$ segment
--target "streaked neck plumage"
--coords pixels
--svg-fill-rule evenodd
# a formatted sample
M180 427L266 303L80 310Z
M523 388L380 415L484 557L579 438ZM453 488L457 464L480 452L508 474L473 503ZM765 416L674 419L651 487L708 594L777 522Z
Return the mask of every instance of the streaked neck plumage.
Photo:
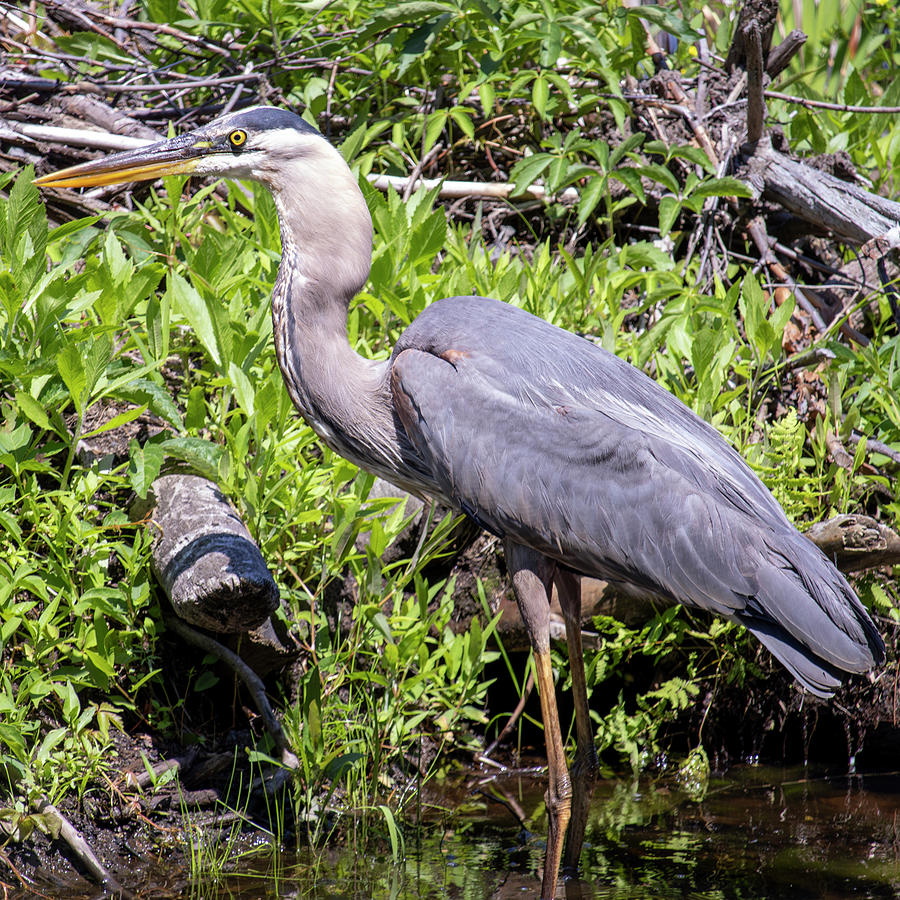
M403 462L391 406L386 364L364 359L349 346L346 324L349 303L364 285L370 271L372 243L372 219L355 179L338 152L322 138L312 148L259 178L272 190L279 218L282 241L282 258L271 302L276 352L292 402L324 442L342 456L397 483L402 483Z

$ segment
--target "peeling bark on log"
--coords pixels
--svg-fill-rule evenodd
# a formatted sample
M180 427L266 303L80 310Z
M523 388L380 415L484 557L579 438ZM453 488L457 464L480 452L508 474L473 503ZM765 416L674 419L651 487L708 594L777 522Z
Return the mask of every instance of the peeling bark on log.
M774 150L766 137L751 149L751 154L745 160L748 172L747 179L754 189L780 204L794 215L818 228L830 230L838 239L859 245L885 234L900 223L900 204L874 194L831 175L790 159Z
M868 516L856 515L839 515L825 522L815 524L805 534L843 571L857 571L868 568L900 564L900 537L890 529Z
M154 482L150 499L150 527L156 531L152 553L152 568L180 618L194 625L217 632L244 632L261 625L278 608L279 592L256 544L233 508L215 484L199 476L184 474L163 475Z

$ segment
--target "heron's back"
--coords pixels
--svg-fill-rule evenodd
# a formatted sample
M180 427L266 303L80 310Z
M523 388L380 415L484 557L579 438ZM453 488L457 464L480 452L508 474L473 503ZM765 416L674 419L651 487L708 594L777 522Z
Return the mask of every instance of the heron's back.
M634 584L652 592L741 621L811 690L826 695L839 683L838 671L864 671L883 658L883 644L868 616L844 578L812 544L792 527L776 501L738 454L716 432L668 392L627 363L587 341L507 304L476 297L442 299L425 310L402 335L391 358L395 402L409 437L445 494L487 529L531 547L584 574Z

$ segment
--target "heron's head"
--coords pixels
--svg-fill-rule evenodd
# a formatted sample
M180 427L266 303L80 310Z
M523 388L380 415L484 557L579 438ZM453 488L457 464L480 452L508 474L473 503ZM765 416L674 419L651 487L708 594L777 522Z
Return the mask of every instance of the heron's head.
M336 152L317 130L292 112L274 107L256 107L223 116L200 128L177 137L74 166L37 178L34 183L43 187L85 187L154 179L169 175L193 175L246 178L260 181L277 190L283 177L301 160L332 160Z
M358 184L340 153L317 130L295 114L279 108L261 106L222 116L194 131L169 139L67 168L34 180L40 187L85 187L155 179L169 174L225 177L258 180L273 192L281 223L284 250L302 257L302 271L308 280L326 282L342 295L351 296L362 286L369 271L372 241L372 221Z

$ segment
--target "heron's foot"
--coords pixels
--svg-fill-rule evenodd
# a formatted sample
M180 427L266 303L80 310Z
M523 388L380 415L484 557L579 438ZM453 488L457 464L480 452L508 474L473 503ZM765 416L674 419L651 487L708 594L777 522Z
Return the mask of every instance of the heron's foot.
M551 786L545 794L545 802L548 812L549 823L544 872L542 881L541 900L555 900L557 893L557 886L564 843L571 815L572 795L572 786L567 773L561 773L555 778L551 778Z
M580 857L583 846L588 815L599 771L599 766L595 750L592 744L583 754L580 747L570 771L573 794L571 808L571 814L562 862L562 871L567 878L577 876Z

